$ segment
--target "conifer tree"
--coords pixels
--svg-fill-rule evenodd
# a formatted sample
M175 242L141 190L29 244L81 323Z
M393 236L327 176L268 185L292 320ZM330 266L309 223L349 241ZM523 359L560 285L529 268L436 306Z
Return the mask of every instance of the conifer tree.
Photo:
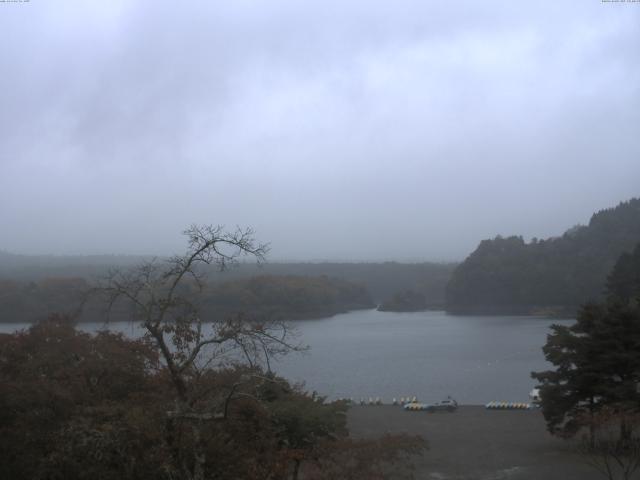
M554 370L532 373L532 377L541 383L542 407L549 431L557 435L572 436L583 427L592 425L590 420L596 412L605 407L623 412L640 410L640 306L637 300L640 289L640 245L632 253L621 256L609 277L606 303L600 304L586 304L579 310L576 323L571 326L553 325L543 350L548 361L555 366ZM621 425L620 438L629 436L628 426Z

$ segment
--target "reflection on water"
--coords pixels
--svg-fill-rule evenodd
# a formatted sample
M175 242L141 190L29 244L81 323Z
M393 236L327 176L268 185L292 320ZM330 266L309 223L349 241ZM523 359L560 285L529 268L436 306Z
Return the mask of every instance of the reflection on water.
M441 312L396 313L368 310L348 313L325 319L292 322L299 334L302 342L310 347L309 353L289 355L272 364L273 370L294 381L305 380L308 389L330 397L381 397L388 402L394 397L414 395L427 402L440 400L449 394L464 404L481 404L492 400L507 401L526 401L528 393L535 384L529 377L530 371L548 368L541 350L551 323L571 324L566 320L552 320L534 317L449 316ZM135 324L117 322L108 327L133 337L139 336L142 332ZM0 331L11 332L26 325L0 324ZM91 332L103 328L104 324L84 324L80 327Z

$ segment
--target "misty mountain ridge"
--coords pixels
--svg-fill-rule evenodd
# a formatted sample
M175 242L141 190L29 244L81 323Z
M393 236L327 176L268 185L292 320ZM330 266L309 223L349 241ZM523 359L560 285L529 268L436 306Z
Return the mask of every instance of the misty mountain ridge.
M601 299L607 275L620 255L633 249L640 241L640 198L633 198L614 207L601 210L593 214L588 225L574 225L561 236L525 241L522 236L497 237L482 241L462 264L429 262L417 263L382 262L378 263L303 262L254 264L243 262L221 273L212 266L209 273L212 283L232 282L264 275L275 277L283 276L326 277L343 280L364 286L375 303L387 302L402 292L411 291L423 296L428 306L445 305L450 313L556 314L572 316L578 306L588 301ZM154 258L150 256L130 255L27 256L0 251L0 279L33 282L62 279L83 279L89 282L105 274L112 268L126 268Z

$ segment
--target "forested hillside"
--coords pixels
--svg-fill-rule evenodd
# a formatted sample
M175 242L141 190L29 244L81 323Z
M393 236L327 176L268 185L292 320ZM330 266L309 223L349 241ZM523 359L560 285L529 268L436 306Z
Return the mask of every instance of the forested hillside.
M609 209L602 210L594 214L587 226L576 226L566 231L563 236L540 240L534 239L528 243L521 237L514 236L505 238L499 236L492 240L484 240L470 256L456 268L447 286L447 309L453 313L530 313L573 314L577 306L589 300L598 300L602 297L608 274L621 254L631 251L640 240L640 199L636 198Z

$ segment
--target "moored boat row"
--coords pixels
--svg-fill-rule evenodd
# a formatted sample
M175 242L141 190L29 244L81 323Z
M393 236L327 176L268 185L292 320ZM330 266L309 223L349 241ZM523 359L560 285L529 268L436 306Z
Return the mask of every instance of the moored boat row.
M515 409L528 410L532 408L532 406L530 403L512 402L507 402L491 401L485 405L485 409L496 409L500 410Z
M353 397L348 398L338 398L338 400L346 403L352 405L358 404L362 406L367 406L384 405L385 403L381 397L367 397L369 398L362 397L356 402ZM417 396L408 396L406 397L402 397L398 400L395 398L392 399L391 405L397 405L404 406L408 404L414 404L418 402Z

